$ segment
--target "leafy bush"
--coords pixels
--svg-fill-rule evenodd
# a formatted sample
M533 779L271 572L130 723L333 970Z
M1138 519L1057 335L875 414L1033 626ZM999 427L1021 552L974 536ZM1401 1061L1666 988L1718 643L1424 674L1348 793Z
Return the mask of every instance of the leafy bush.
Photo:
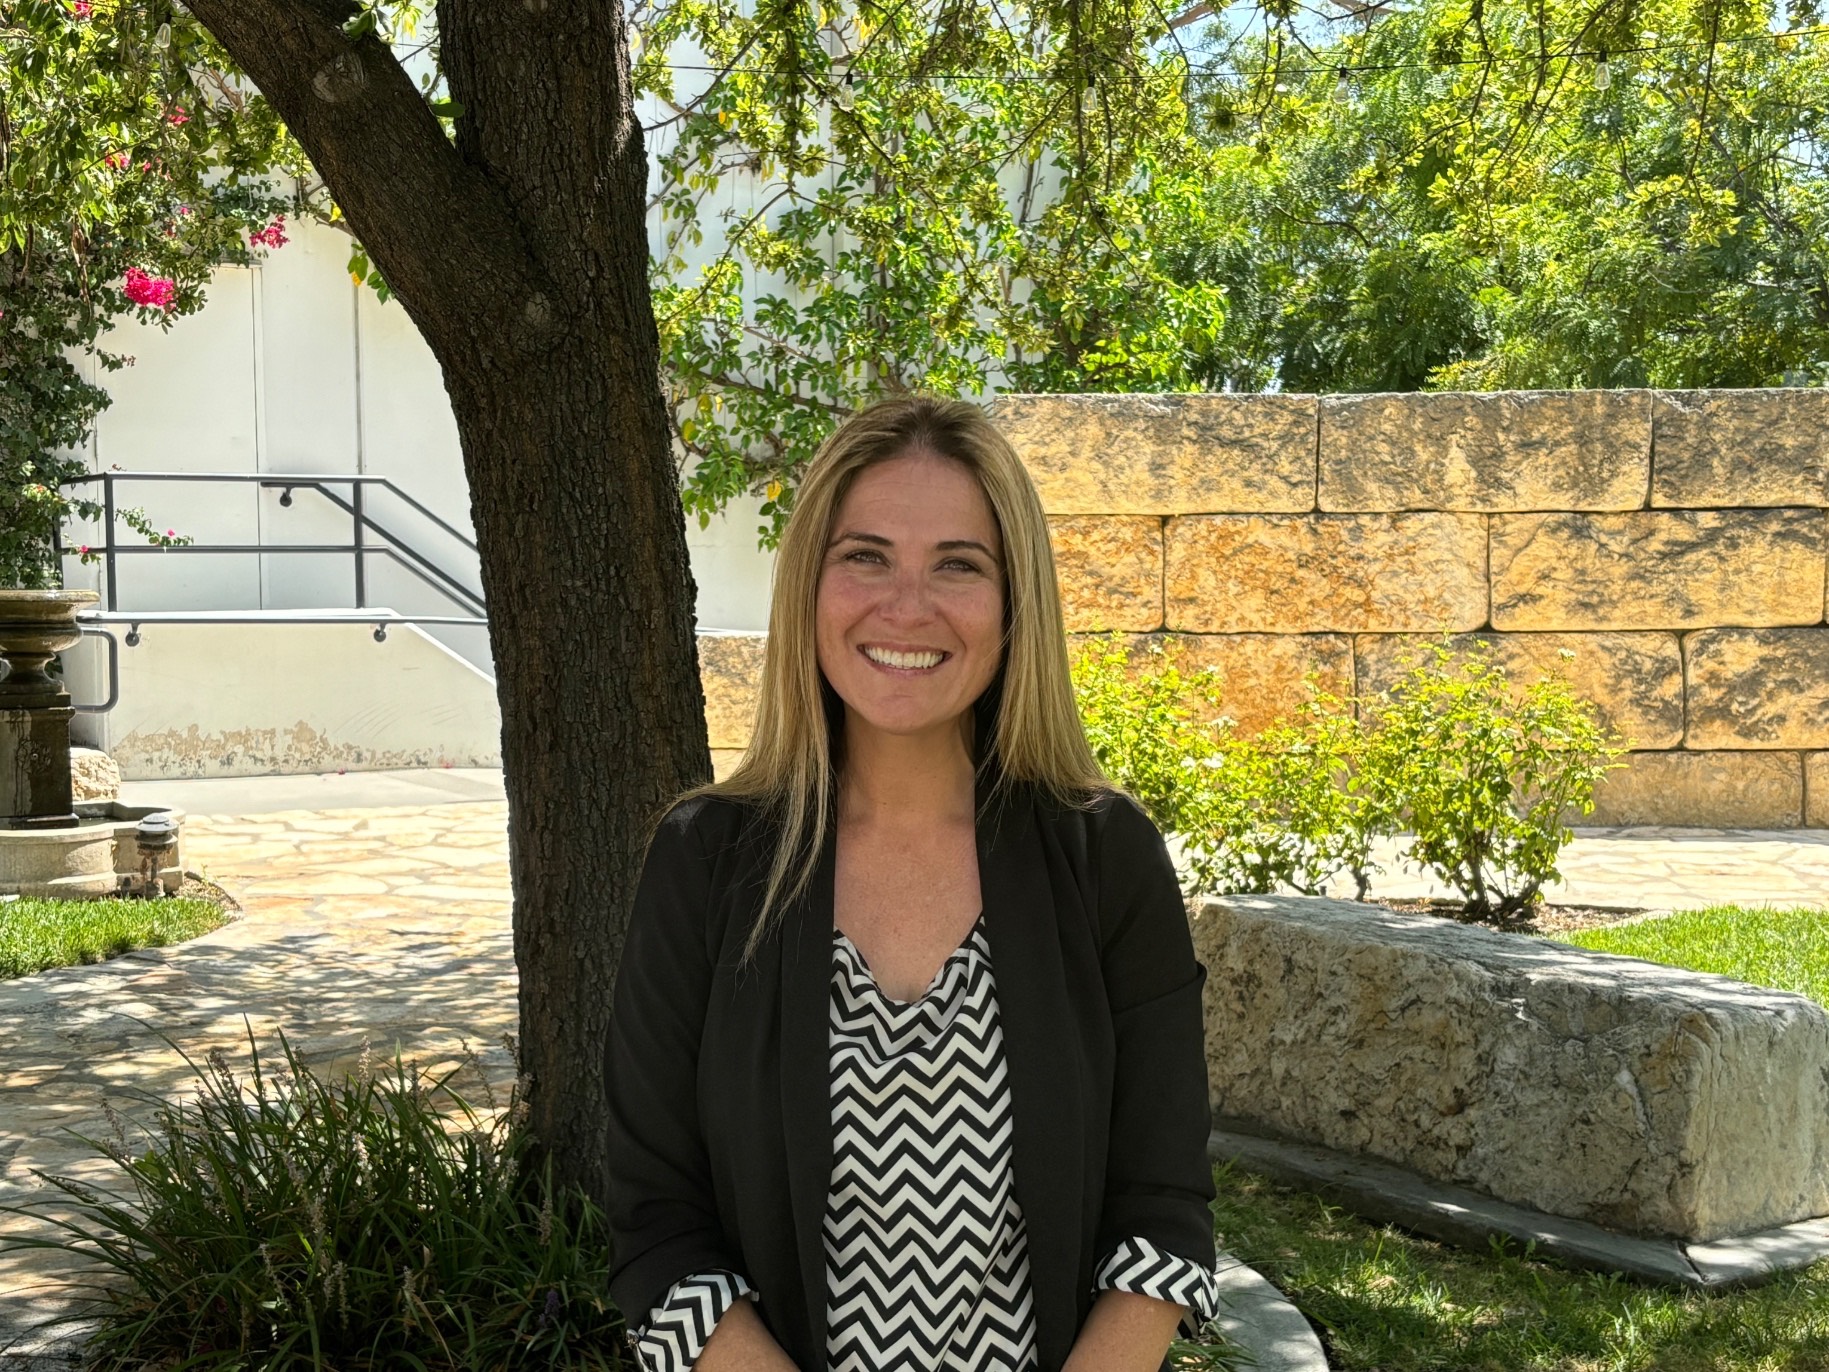
M1072 667L1088 739L1109 778L1134 796L1162 829L1180 835L1191 888L1210 893L1269 893L1287 887L1317 895L1341 872L1351 873L1361 900L1369 890L1373 839L1408 829L1402 856L1428 869L1463 895L1468 916L1503 924L1527 914L1545 881L1559 878L1555 858L1572 833L1561 822L1565 812L1593 810L1593 787L1622 751L1560 674L1547 675L1517 696L1483 641L1461 656L1444 641L1378 699L1352 702L1324 692L1309 678L1309 699L1295 714L1246 739L1227 720L1200 723L1194 707L1220 703L1220 683L1212 672L1180 673L1172 649L1153 642L1139 664L1115 635L1082 648Z
M119 1167L129 1193L46 1176L58 1195L14 1210L50 1218L58 1236L0 1238L0 1246L55 1248L99 1263L89 1315L101 1317L88 1349L95 1368L418 1369L422 1372L538 1367L600 1369L622 1367L622 1320L607 1298L607 1238L599 1214L584 1196L555 1192L548 1171L533 1169L519 1089L491 1121L492 1099L480 1113L453 1089L454 1071L437 1077L398 1060L381 1076L371 1070L366 1046L358 1071L334 1086L319 1079L282 1034L280 1070L265 1065L250 1030L248 1076L240 1076L217 1049L193 1067L198 1087L194 1102L159 1103L137 1154L113 1111L114 1138L88 1141ZM74 1201L75 1219L56 1217Z
M1152 640L1145 649L1150 661L1134 670L1130 655L1118 634L1085 644L1071 663L1071 675L1088 741L1107 778L1135 798L1161 830L1184 836L1194 845L1217 828L1221 798L1212 780L1212 766L1225 728L1197 720L1194 705L1219 706L1219 677L1208 668L1184 676L1176 665L1175 652Z
M1202 722L1195 707L1219 708L1220 680L1210 668L1182 674L1173 648L1151 641L1137 663L1116 634L1087 644L1073 660L1073 679L1089 741L1106 775L1135 798L1160 828L1180 836L1191 891L1220 893L1268 893L1285 884L1315 894L1339 871L1352 870L1362 896L1366 888L1371 834L1362 821L1371 813L1347 773L1358 744L1351 704L1319 690L1310 679L1310 697L1293 722L1279 722L1252 738L1240 737L1228 718Z
M1594 786L1624 749L1599 726L1590 703L1577 698L1561 673L1547 674L1517 695L1483 639L1459 659L1445 641L1430 645L1430 659L1414 661L1405 675L1371 704L1363 771L1378 824L1410 832L1402 856L1430 870L1464 896L1466 915L1501 923L1526 917L1546 880L1559 879L1556 856L1572 834L1561 822L1566 811L1592 812Z
M1271 893L1285 886L1307 894L1320 894L1341 871L1352 874L1359 899L1368 892L1371 871L1370 848L1381 818L1353 770L1363 742L1351 702L1320 690L1312 676L1307 681L1309 698L1290 720L1279 719L1252 737L1226 736L1212 782L1218 793L1218 822L1190 863L1200 889L1230 893Z

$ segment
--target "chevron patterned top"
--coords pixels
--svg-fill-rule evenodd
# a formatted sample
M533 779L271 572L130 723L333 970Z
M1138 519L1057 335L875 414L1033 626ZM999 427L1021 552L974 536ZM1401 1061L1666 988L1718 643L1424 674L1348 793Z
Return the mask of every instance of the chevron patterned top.
M828 1372L1022 1372L1037 1365L1026 1234L1013 1183L1011 1098L983 915L942 965L925 993L913 1002L899 1002L880 992L861 954L842 932L834 930L829 1032L834 1161L825 1217ZM689 1372L719 1319L736 1299L757 1295L739 1273L705 1271L676 1282L634 1337L647 1372ZM1180 1333L1188 1338L1218 1311L1217 1278L1206 1268L1133 1237L1117 1245L1096 1267L1094 1290L1123 1289L1185 1306Z

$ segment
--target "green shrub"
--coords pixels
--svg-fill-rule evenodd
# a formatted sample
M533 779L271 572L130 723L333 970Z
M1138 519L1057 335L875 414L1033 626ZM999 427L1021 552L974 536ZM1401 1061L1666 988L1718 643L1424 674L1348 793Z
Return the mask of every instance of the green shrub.
M1361 702L1369 715L1361 775L1378 827L1409 832L1402 856L1430 870L1464 897L1468 916L1501 923L1526 918L1545 881L1559 878L1557 856L1572 834L1561 821L1567 811L1592 812L1594 786L1624 749L1600 728L1591 704L1579 699L1559 672L1543 676L1515 698L1504 669L1491 661L1484 640L1459 656L1443 640L1374 702Z
M121 1169L122 1191L46 1176L57 1194L13 1211L43 1214L58 1236L0 1238L0 1246L54 1248L95 1261L92 1309L77 1312L102 1321L88 1346L93 1368L405 1369L610 1368L622 1367L622 1320L607 1298L607 1238L599 1214L582 1195L556 1192L547 1171L533 1169L519 1091L492 1121L453 1090L454 1072L437 1077L398 1060L380 1076L370 1071L366 1047L359 1070L334 1086L318 1078L282 1034L280 1070L264 1064L250 1031L250 1064L244 1078L214 1049L196 1072L196 1100L158 1104L135 1152L117 1115L111 1140L87 1140ZM75 1219L56 1217L74 1202Z
M1184 675L1176 665L1174 648L1151 642L1143 662L1135 662L1118 635L1083 646L1073 662L1073 679L1087 736L1106 776L1133 796L1161 829L1180 836L1191 892L1268 893L1285 884L1315 894L1340 870L1353 871L1361 895L1366 891L1370 832L1363 823L1372 813L1347 773L1359 741L1350 704L1310 686L1310 699L1290 722L1280 721L1251 739L1238 736L1228 718L1202 722L1195 708L1218 709L1221 699L1219 678L1208 668Z
M1176 664L1175 653L1152 641L1146 651L1151 660L1135 668L1121 638L1115 634L1086 643L1072 660L1071 675L1088 741L1107 778L1133 796L1163 832L1184 835L1191 844L1215 830L1222 799L1213 782L1213 766L1225 729L1196 719L1194 706L1219 707L1219 677L1208 668L1183 675Z
M1272 893L1285 886L1307 894L1321 894L1341 871L1352 874L1359 899L1368 892L1371 871L1370 848L1382 813L1372 805L1353 769L1363 743L1351 703L1319 689L1312 675L1307 681L1309 698L1290 720L1279 719L1252 737L1225 737L1212 778L1218 794L1215 828L1203 838L1190 862L1200 889L1225 893Z

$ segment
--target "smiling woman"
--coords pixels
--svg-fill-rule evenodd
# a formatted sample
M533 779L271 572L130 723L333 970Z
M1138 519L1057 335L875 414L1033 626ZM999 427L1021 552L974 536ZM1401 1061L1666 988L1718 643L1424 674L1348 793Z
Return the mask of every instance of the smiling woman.
M612 1290L654 1372L827 1368L832 1372L1154 1372L1178 1328L1193 1335L1216 1306L1201 985L1180 891L1159 832L1099 774L1075 710L1048 531L1035 490L1013 448L974 405L919 396L885 402L846 421L812 462L782 542L751 750L727 780L684 797L661 821L651 843L614 995L606 1077L610 1102Z

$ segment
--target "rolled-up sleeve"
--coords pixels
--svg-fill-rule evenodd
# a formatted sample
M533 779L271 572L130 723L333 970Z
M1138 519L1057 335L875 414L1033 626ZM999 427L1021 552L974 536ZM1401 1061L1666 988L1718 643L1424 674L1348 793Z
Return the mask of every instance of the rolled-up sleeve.
M1205 968L1196 960L1184 899L1163 839L1149 818L1128 797L1116 796L1103 826L1098 867L1101 961L1115 1036L1115 1065L1104 1203L1097 1231L1097 1253L1111 1255L1128 1242L1142 1241L1155 1253L1184 1259L1209 1272L1216 1261L1211 1208L1214 1191L1207 1146L1211 1128L1202 1007Z
M690 801L667 815L652 840L638 887L614 992L605 1065L608 1105L610 1292L630 1323L642 1320L683 1277L709 1271L740 1272L716 1213L710 1167L697 1104L698 1059L713 977L706 922L710 872L695 826L701 806Z

